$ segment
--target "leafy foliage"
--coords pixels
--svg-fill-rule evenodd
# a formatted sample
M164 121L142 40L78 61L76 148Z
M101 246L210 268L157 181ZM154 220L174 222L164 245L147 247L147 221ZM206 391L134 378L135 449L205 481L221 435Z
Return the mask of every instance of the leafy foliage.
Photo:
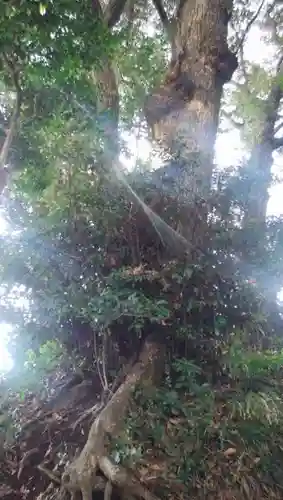
M145 396L142 389L136 393L136 406L129 416L128 425L131 434L128 438L136 451L137 443L143 441L143 448L138 457L129 451L128 456L142 467L145 462L149 464L149 474L153 474L156 467L165 487L181 496L182 485L190 486L193 498L202 498L206 495L219 495L225 492L238 490L251 498L267 494L280 497L281 482L278 467L282 438L282 386L276 382L276 377L282 368L282 355L251 353L240 350L237 355L232 353L229 358L234 366L229 383L217 390L208 381L203 379L200 368L189 360L180 359L175 362L177 377L172 388L172 383L168 378L162 388L150 399ZM146 431L142 423L146 417L147 425ZM271 484L277 485L271 493ZM264 379L269 383L264 386ZM261 381L262 387L256 386ZM273 380L275 385L270 389Z

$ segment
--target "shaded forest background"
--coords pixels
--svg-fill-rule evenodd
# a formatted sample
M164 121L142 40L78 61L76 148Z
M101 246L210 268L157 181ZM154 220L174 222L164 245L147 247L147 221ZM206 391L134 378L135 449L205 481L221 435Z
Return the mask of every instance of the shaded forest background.
M122 500L283 498L282 462L283 458L282 306L278 298L283 285L283 217L266 215L270 190L282 181L283 115L283 7L280 1L168 0L112 0L2 1L0 12L0 129L1 253L0 320L4 330L10 324L9 351L15 364L0 380L0 499ZM241 140L242 150L233 164L217 150L221 165L215 160L215 141L231 131ZM271 58L264 60L255 33L259 33ZM232 152L235 146L232 140L224 149Z

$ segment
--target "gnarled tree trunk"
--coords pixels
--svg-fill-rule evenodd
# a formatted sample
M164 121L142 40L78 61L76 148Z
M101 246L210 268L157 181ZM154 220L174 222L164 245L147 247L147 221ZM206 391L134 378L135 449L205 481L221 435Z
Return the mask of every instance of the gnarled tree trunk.
M200 196L206 198L209 191L213 165L213 149L217 131L220 102L224 84L230 80L233 73L237 66L237 59L230 51L227 44L227 29L232 10L232 0L181 0L176 10L174 18L168 19L163 5L160 0L154 2L171 42L171 59L165 80L163 85L149 96L145 105L145 113L154 139L174 155L185 173L185 178L182 179L182 188L190 199Z

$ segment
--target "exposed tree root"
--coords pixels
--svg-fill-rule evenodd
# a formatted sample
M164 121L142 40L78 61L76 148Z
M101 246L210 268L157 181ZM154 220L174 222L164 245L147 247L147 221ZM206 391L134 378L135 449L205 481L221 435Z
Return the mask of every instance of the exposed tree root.
M164 368L164 347L154 341L147 340L136 363L128 374L126 378L93 423L90 429L87 441L79 456L67 467L62 477L62 483L75 499L76 492L81 492L84 500L92 500L92 491L96 489L97 474L98 470L103 473L110 484L106 486L104 495L107 500L111 494L111 485L115 485L121 492L122 496L126 493L145 500L158 500L155 496L134 477L132 473L123 467L112 462L109 456L109 439L117 437L122 430L132 394L138 385L151 386L159 382Z
M60 479L57 474L53 471L51 471L42 464L39 464L37 467L40 471L47 475L53 482L59 484L61 483Z
M104 500L111 500L111 497L113 489L111 481L108 481L106 484L104 492Z
M99 461L99 465L101 470L111 483L118 487L122 492L129 493L135 497L141 498L145 500L158 500L156 496L149 491L146 487L141 484L135 476L123 467L119 465L113 463L110 459L106 457L102 457Z
M75 430L78 425L85 419L91 415L95 419L97 416L107 404L119 386L131 370L133 366L134 357L132 357L130 361L122 367L113 383L111 388L106 397L103 393L100 403L97 403L93 406L85 411L76 421L72 426L72 429Z

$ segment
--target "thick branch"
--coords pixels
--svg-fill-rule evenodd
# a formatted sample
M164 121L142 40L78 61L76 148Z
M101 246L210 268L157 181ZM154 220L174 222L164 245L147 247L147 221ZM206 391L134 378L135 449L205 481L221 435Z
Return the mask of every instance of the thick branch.
M283 122L280 122L274 129L274 135L276 135L283 127ZM281 118L282 117L278 118L281 119Z
M281 74L283 70L282 64L283 66L283 54L281 54L281 56L279 58L276 69L276 72L279 76L280 72Z
M99 127L102 133L104 141L104 150L110 150L112 160L117 156L119 148L118 141L119 102L119 95L116 74L111 59L104 61L100 70L92 73L91 75L99 91L97 106ZM108 25L111 29L119 20L126 4L127 0L109 0L107 4L104 8L100 0L93 0L92 6L98 18Z
M273 149L276 150L282 147L283 147L283 137L279 137L281 138L274 138L273 141Z
M166 12L163 4L163 0L152 0L155 7L159 16L161 22L167 33L169 32L170 22Z
M104 18L109 28L111 28L118 23L125 8L127 1L128 0L109 0L104 13Z
M22 94L19 82L19 72L15 68L13 64L7 57L5 54L2 54L2 59L4 64L8 70L13 82L14 87L16 94L14 109L11 117L9 127L6 133L6 135L0 154L0 194L5 187L6 183L2 187L1 179L5 177L6 182L7 180L7 173L4 174L10 148L15 135L18 122L20 114L22 99Z
M109 28L111 28L118 23L125 8L127 0L109 0L107 4L103 10L103 4L101 4L100 0L92 0L92 5L95 12L101 20L102 20L107 24Z
M110 60L105 62L103 69L92 74L93 80L99 91L97 103L98 119L99 127L102 133L104 142L104 152L107 151L108 157L116 160L119 149L118 131L119 111L119 93L115 70Z
M98 16L98 17L102 19L103 17L103 12L102 7L100 1L101 0L92 0L92 5L93 9Z

